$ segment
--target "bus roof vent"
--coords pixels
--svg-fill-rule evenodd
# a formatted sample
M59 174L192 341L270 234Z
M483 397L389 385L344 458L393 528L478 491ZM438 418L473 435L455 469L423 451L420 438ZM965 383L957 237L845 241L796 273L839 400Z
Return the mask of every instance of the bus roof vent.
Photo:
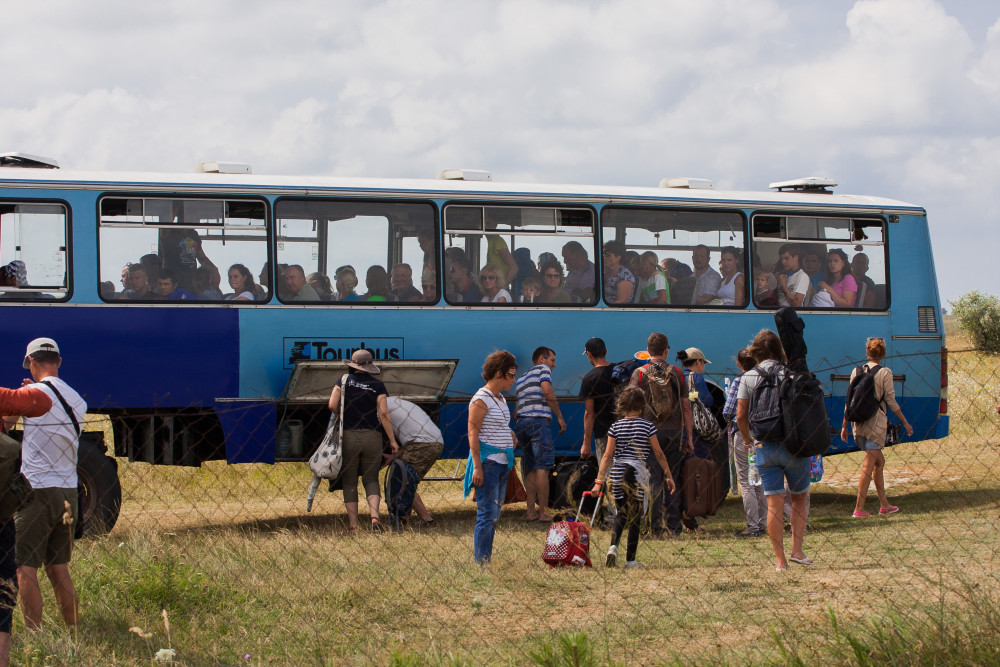
M235 162L211 161L213 162L202 162L196 165L196 171L204 173L235 174L252 174L252 170L251 165L243 163Z
M665 188L698 189L713 189L713 182L707 179L683 177L668 177L661 180L658 187Z
M0 167L34 168L45 169L58 169L60 164L54 159L18 152L8 152L6 153L0 153Z
M487 181L492 181L492 177L490 172L484 170L466 169L459 168L457 169L446 169L438 172L437 177L440 180Z
M793 191L817 193L832 193L831 188L838 187L836 181L828 177L806 177L802 178L779 182L770 183L769 188L781 191L789 190Z

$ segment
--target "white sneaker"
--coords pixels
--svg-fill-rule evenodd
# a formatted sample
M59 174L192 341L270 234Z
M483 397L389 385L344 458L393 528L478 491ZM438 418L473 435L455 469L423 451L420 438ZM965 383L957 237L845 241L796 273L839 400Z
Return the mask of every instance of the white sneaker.
M641 563L637 561L626 561L624 568L627 569L645 569L645 566Z
M606 560L606 567L617 567L618 547L615 545L611 545L607 553Z

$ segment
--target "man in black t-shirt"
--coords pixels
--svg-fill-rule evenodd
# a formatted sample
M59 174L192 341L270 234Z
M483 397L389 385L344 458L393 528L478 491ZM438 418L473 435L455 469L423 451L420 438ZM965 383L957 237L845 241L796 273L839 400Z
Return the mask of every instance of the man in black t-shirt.
M584 428L583 443L580 451L581 457L586 458L591 455L591 439L595 440L596 454L599 461L603 456L607 442L607 433L614 421L615 401L615 389L612 379L613 366L606 360L607 350L605 342L601 338L593 337L586 342L584 354L594 368L584 376L578 397L585 402ZM607 508L607 522L612 521L616 512L609 493Z
M607 433L614 420L614 387L611 376L614 367L606 360L607 349L604 341L600 338L595 337L588 340L585 346L585 354L594 368L584 376L578 397L585 402L584 432L581 456L587 459L591 454L591 439L595 439L597 459L602 458L607 439Z

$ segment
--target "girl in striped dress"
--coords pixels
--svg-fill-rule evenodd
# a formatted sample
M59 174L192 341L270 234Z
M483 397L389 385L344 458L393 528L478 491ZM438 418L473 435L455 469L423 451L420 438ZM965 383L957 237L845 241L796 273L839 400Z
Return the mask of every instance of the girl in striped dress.
M645 464L650 451L655 457L664 473L664 483L670 493L674 493L676 487L665 458L659 445L654 424L642 418L645 407L645 399L639 387L629 387L623 390L617 401L617 413L623 417L614 423L608 433L607 443L592 493L598 494L605 484L605 480L609 481L618 511L613 524L611 542L606 560L606 567L616 567L618 560L618 544L623 531L628 528L625 568L640 568L645 567L635 560L642 516L646 513L649 496L649 472Z

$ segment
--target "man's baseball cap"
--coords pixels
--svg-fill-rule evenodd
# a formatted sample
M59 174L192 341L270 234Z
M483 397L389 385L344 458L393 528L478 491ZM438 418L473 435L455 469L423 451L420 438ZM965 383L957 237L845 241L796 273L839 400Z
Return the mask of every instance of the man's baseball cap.
M605 342L600 337L591 337L585 344L585 352L588 352L595 356L599 357L606 356L607 350Z
M26 369L30 368L29 357L33 354L39 352L53 352L59 355L59 348L55 341L49 338L36 338L28 344L22 366Z

